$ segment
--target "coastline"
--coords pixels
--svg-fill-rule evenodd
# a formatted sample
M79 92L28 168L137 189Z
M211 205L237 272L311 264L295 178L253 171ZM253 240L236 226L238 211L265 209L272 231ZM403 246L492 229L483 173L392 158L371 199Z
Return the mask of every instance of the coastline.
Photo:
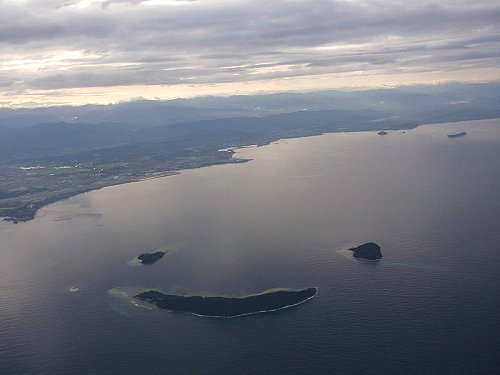
M264 313L268 313L282 310L297 306L302 304L310 300L316 296L318 291L318 287L313 287L316 289L316 293L312 296L300 302L282 307L281 308L266 310L262 310L254 312L236 315L234 316L228 316L208 315L204 315L188 312L186 313L199 317L208 318L231 319L240 317L247 316Z
M0 220L16 224L30 221L36 219L39 210L51 204L69 199L75 196L82 194L100 190L109 187L140 182L177 175L184 171L202 168L216 165L229 164L237 164L247 162L251 160L233 158L232 157L224 161L190 168L177 169L169 171L157 172L152 175L143 175L131 177L118 182L114 181L110 181L110 183L103 183L96 186L67 192L63 192L57 195L48 198L40 202L33 202L27 201L22 209L11 209L14 211L11 214L3 216L0 213ZM2 209L6 211L10 209Z
M271 309L252 311L251 312L233 315L212 315L196 313L191 311L175 310L164 307L159 307L157 302L155 301L138 298L140 294L132 297L132 300L137 299L151 303L159 310L165 310L169 312L182 313L205 318L218 318L231 319L239 317L248 316L257 314L274 312L286 309L300 305L312 299L317 295L319 288L315 286L307 289L314 289L314 294L301 301L280 307ZM293 289L275 288L257 294L253 294L242 297L202 297L204 298L223 298L231 300L239 299L244 300L253 297L265 296L271 293L282 291L297 292L305 291L306 289L298 290ZM189 296L184 298L196 297L200 297L202 296ZM168 296L168 295L158 292L164 296ZM178 298L182 296L174 296Z
M381 261L384 257L382 256L381 258L374 260L362 258L357 258L353 256L353 251L348 248L343 247L341 248L336 248L335 251L336 252L346 258L354 262L363 261L373 263L377 263Z
M245 163L251 161L251 159L242 159L233 157L237 150L252 147L259 147L271 144L271 143L287 139L305 138L327 134L344 133L362 133L373 132L377 133L375 129L354 129L350 130L343 128L326 132L320 131L316 133L298 134L293 134L272 138L268 138L258 143L244 144L233 146L228 146L218 150L227 152L228 156L223 159L192 167L169 170L134 176L126 177L119 181L100 181L95 186L91 186L70 191L63 191L39 201L24 201L23 207L15 208L0 208L0 220L16 224L30 221L36 219L38 210L51 204L71 198L80 194L99 190L108 187L166 177L179 174L183 171L197 169L216 165ZM485 119L470 119L446 122L419 124L392 128L391 131L415 129L421 126L453 124L472 121L495 120L499 118L489 118Z

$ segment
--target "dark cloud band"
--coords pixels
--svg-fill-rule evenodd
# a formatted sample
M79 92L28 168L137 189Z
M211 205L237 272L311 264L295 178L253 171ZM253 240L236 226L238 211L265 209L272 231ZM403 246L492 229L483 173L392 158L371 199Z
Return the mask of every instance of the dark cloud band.
M475 67L496 68L500 61L500 2L476 1L472 5L462 1L420 2L416 4L400 1L292 1L288 0L266 1L177 1L111 0L107 1L29 0L21 3L8 1L0 3L0 82L3 92L31 89L52 89L130 85L163 85L236 82L298 77L359 71L391 73L405 71L460 71Z

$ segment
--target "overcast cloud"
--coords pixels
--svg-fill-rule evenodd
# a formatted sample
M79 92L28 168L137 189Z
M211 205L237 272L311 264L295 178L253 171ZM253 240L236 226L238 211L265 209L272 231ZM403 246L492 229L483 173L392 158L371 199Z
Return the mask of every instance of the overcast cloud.
M400 76L431 73L458 80L473 77L485 79L499 79L500 45L500 2L479 0L469 1L375 1L225 0L178 0L156 1L126 0L89 1L66 0L39 0L7 1L0 1L0 90L4 99L34 92L52 94L72 89L144 85L204 85L260 81L264 90L267 81L287 80L287 88L300 89L305 77L326 77L335 88L335 77L364 76Z

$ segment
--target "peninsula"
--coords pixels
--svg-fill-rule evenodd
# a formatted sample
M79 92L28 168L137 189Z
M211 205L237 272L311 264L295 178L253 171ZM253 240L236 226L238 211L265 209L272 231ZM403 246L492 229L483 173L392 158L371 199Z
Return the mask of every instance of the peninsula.
M200 316L226 318L232 318L247 315L274 311L298 305L310 299L315 296L318 288L312 287L307 289L297 290L280 290L242 297L213 297L169 295L153 290L145 291L135 296L134 298L154 304L159 308L174 311L185 312Z
M382 255L380 251L380 246L373 242L369 242L353 248L348 249L353 251L353 257L360 259L372 261L378 261L382 259Z
M141 262L143 264L152 264L161 259L166 253L167 252L158 251L157 252L151 253L145 253L141 254L137 257Z

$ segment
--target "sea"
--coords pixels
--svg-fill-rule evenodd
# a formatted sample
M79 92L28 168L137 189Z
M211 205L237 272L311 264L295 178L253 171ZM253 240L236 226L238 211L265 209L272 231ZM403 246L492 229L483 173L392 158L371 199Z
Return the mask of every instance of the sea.
M178 175L115 186L76 196L41 208L33 221L16 224L0 221L0 374L477 374L500 374L500 119L419 126L415 129L391 131L383 137L375 132L349 132L283 140L261 147L254 146L238 149L234 156L250 161L183 171ZM230 319L201 317L162 310L132 297L141 291L155 289L172 295L243 296L277 288L302 288L318 286L318 295L303 304L284 310ZM384 258L379 262L356 261L348 248L367 242L379 243ZM137 263L137 254L159 250L168 252L160 261L149 266ZM448 138L447 133L467 132L464 137Z

